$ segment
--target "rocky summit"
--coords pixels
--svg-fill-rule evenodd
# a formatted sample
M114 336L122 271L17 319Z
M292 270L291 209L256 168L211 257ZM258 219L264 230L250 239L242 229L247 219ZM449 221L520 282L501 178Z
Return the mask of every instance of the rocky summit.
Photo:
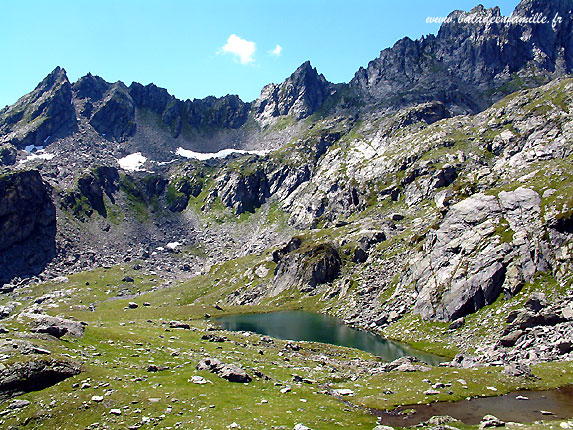
M265 85L256 101L245 102L235 95L182 101L154 84L111 82L89 73L72 83L59 66L32 90L0 113L0 428L274 428L387 428L381 411L409 405L504 394L519 390L553 389L573 384L573 5L572 0L522 0L511 17L546 16L550 22L505 24L499 8L453 11L437 33L415 41L406 37L383 51L347 83L330 83L307 61L282 83ZM368 352L329 344L289 341L250 332L221 330L215 317L231 314L296 310L328 314L357 329L402 342L435 357L428 365L411 356L389 363ZM541 411L534 428L573 428L573 411ZM446 417L403 422L428 428L467 428L473 424ZM480 428L513 424L501 416L481 420Z

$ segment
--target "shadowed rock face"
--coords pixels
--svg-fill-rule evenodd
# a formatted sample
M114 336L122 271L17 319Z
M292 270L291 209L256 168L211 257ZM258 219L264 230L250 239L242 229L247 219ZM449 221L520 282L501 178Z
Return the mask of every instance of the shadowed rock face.
M7 279L14 274L11 267L15 265L25 272L35 266L40 269L53 255L55 247L55 241L56 211L51 198L51 187L44 183L38 171L32 170L6 175L0 178L0 280ZM16 248L17 254L21 259L10 253L11 248Z
M68 135L77 129L77 123L75 109L72 103L72 90L64 69L57 67L30 93L18 100L14 105L4 108L0 112L0 144L7 143L14 145L17 149L22 149L29 145L46 146L48 138L56 138Z
M81 372L80 365L74 362L60 361L53 359L41 359L37 360L16 363L0 371L0 401L3 401L11 397L22 394L27 392L40 390L56 384L64 380Z

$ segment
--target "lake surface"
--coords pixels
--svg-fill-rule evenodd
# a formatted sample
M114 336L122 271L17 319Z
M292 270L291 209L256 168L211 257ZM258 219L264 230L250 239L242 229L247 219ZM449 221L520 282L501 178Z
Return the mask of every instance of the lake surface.
M416 425L427 420L433 416L442 415L448 415L457 419L468 425L478 425L485 414L491 414L506 422L514 422L529 423L540 420L549 420L568 419L573 417L573 387L569 386L554 390L542 391L519 391L496 397L477 398L450 403L446 402L439 402L426 405L415 405L402 407L390 412L371 410L375 415L380 416L382 424L386 425L403 427ZM416 413L409 415L399 415L400 411L414 409ZM527 400L519 399L527 396Z
M436 365L445 360L441 357L419 351L404 344L387 340L377 335L350 327L338 319L325 315L302 311L281 311L277 312L256 314L227 315L213 320L224 329L234 331L248 331L285 340L320 342L359 349L376 355L385 360L390 361L403 356L415 356L429 364Z

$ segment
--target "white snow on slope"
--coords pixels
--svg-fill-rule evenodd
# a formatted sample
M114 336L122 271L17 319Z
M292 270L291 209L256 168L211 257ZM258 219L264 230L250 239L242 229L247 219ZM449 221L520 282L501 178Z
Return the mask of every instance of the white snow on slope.
M179 147L176 151L177 155L187 158L192 158L203 161L205 160L217 158L225 158L230 155L235 153L238 154L253 154L261 156L266 155L269 151L264 150L256 151L230 149L226 149L219 151L215 153L201 153L188 150Z
M148 159L142 155L140 151L135 153L131 154L117 160L121 168L127 171L143 171L143 165Z
M54 158L56 154L50 153L43 153L43 151L40 151L30 155L23 160L20 160L19 164L23 164L28 162L31 161L39 159L44 160L50 160Z

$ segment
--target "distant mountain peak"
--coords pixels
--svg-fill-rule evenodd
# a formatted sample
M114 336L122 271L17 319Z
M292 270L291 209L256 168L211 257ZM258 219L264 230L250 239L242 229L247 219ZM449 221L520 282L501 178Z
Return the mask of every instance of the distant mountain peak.
M264 87L259 98L254 102L253 107L257 120L263 124L268 124L273 118L288 115L298 120L308 117L317 110L318 110L329 93L332 85L311 65L310 61L306 61L300 66L281 84L270 84Z

